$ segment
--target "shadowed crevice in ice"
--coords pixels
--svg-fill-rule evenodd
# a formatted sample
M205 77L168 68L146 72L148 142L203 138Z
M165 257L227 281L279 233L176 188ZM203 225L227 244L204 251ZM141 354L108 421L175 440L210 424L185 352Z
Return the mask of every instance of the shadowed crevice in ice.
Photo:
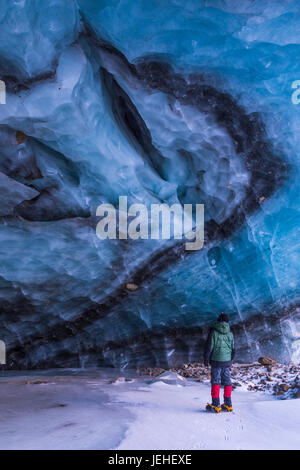
M158 174L161 178L165 179L162 169L164 158L153 145L151 135L138 111L128 96L117 83L112 74L105 69L103 67L101 70L102 81L107 97L107 104L117 124L126 138L136 150L149 164Z
M15 186L24 187L24 197L21 201L17 199L13 207L15 214L29 221L52 221L80 217L90 217L90 209L80 201L76 194L80 194L80 175L81 171L76 163L66 157L61 153L50 148L45 144L32 137L24 135L24 142L19 144L16 140L17 130L2 126L0 132L3 137L0 147L1 156L0 163L0 171L16 182ZM13 189L6 185L8 190ZM1 216L7 213L0 213ZM0 183L1 187L5 183Z

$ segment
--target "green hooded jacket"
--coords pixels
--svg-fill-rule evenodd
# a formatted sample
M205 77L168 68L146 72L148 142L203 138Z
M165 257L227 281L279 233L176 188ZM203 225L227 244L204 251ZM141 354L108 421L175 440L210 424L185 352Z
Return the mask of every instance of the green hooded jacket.
M234 349L234 338L232 332L230 331L230 327L228 323L224 322L218 322L213 326L213 330L211 338L211 343L210 347L211 351L211 355L210 359L213 361L219 361L224 362L231 361L232 357L232 353Z

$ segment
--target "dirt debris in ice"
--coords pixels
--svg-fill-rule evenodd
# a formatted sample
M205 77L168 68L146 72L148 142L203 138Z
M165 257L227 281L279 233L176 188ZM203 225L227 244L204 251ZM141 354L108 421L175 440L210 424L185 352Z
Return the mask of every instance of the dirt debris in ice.
M295 364L291 363L286 365L280 364L270 358L260 358L259 362L250 364L232 364L231 371L233 389L240 387L241 390L255 391L267 393L276 396L281 399L300 398L300 364ZM206 367L201 363L188 363L176 368L165 369L153 367L145 367L138 370L141 375L149 375L153 377L157 377L161 374L167 371L171 371L176 372L184 377L198 380L205 383L210 381L210 368Z

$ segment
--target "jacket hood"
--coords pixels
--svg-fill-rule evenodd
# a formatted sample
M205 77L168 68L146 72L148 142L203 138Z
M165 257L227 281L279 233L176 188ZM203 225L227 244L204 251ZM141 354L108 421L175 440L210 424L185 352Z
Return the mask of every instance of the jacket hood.
M230 331L230 327L229 323L225 322L218 322L212 327L221 334L226 334Z

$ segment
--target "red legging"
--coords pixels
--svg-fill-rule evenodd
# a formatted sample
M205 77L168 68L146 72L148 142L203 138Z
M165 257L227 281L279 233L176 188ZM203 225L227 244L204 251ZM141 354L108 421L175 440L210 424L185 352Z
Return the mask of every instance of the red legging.
M219 398L220 390L220 385L216 384L212 384L211 389L211 394L212 398ZM225 398L229 398L231 397L232 387L233 386L224 386L224 396Z
M212 398L219 398L220 389L220 385L214 384L212 384L211 389L211 394Z

